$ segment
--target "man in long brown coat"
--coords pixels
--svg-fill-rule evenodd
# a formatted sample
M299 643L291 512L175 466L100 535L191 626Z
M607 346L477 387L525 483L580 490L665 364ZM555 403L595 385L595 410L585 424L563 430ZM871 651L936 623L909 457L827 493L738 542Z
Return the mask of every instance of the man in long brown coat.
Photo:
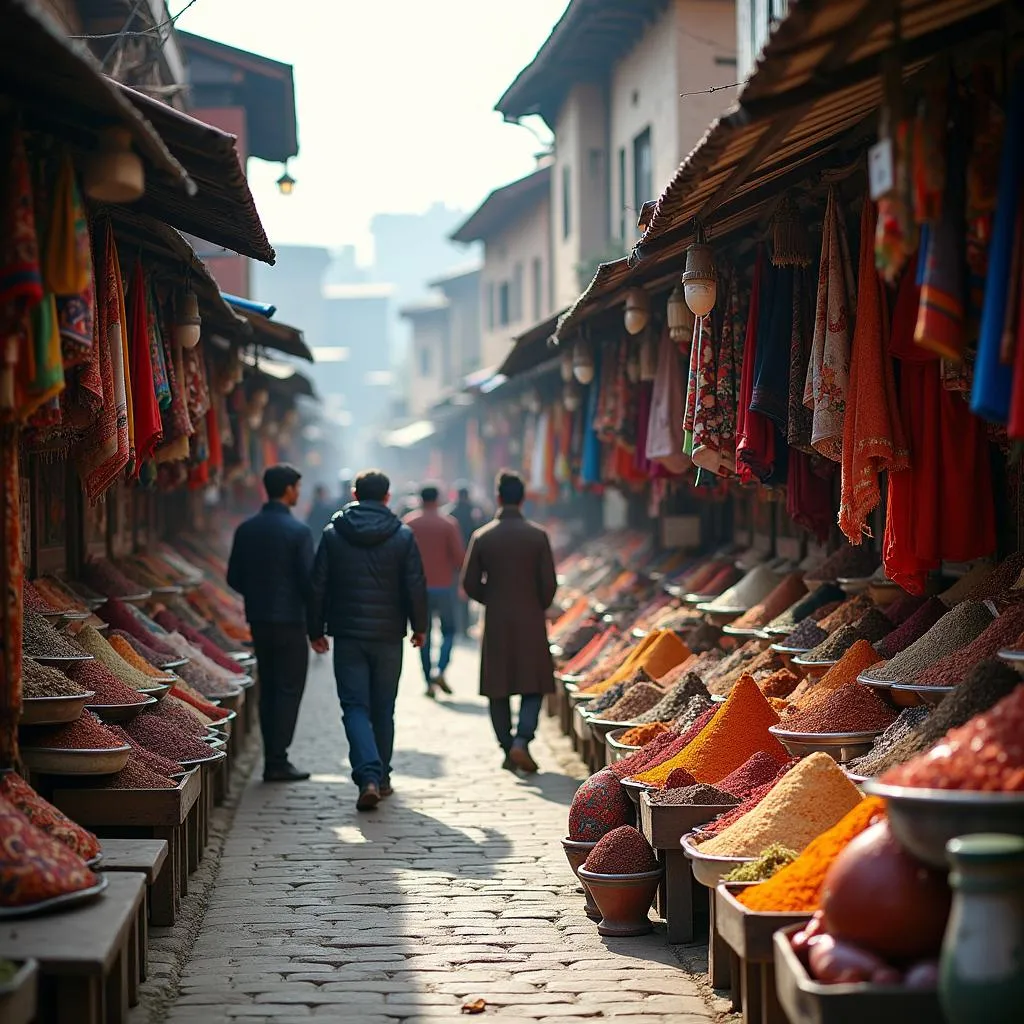
M526 493L522 479L514 473L504 472L498 476L498 512L496 518L473 535L463 570L462 585L467 596L485 607L485 621L481 659L481 694L489 698L491 719L498 741L506 755L503 768L536 773L538 766L528 751L535 734L544 695L554 691L553 666L547 637L546 612L554 600L557 587L555 567L549 540L544 530L523 518L521 507ZM510 697L521 695L518 721L514 735Z

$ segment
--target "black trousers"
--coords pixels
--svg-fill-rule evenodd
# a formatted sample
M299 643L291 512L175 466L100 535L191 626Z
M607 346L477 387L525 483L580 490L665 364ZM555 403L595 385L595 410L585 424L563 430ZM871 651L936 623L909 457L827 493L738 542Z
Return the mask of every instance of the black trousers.
M306 626L297 624L253 623L251 628L260 681L260 699L259 716L264 749L265 766L269 769L283 768L288 762L287 752L293 738L307 675L309 656Z
M528 744L534 739L539 720L543 702L543 694L527 694L521 696L515 736L512 731L513 727L511 701L509 697L489 699L490 716L496 737L503 750L507 753L511 750L514 740L519 739Z

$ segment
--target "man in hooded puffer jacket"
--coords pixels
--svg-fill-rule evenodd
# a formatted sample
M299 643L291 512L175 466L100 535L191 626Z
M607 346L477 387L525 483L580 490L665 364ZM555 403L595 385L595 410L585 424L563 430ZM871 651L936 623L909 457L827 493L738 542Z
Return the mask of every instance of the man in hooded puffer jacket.
M357 476L354 488L355 501L337 513L322 534L313 569L309 607L309 636L315 650L325 654L329 648L327 635L334 637L334 661L337 689L350 750L352 777L359 789L358 810L373 810L391 791L391 761L394 743L394 711L402 665L403 642L411 626L413 647L422 647L427 627L427 589L422 560L413 533L389 510L390 482L385 474L371 469Z

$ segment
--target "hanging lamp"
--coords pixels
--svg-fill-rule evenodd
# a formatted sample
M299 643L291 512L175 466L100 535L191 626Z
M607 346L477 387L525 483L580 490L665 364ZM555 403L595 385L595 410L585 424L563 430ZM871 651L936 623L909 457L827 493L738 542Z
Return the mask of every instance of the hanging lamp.
M175 324L175 340L185 349L192 349L199 343L201 332L201 318L198 305L198 300L189 280L186 284L186 290L179 307L179 312Z
M576 379L581 385L588 385L594 380L595 368L593 353L589 340L581 337L576 343L573 350L573 372Z
M643 288L636 287L628 290L626 295L624 321L627 332L634 336L642 332L648 323L650 306L647 292Z
M573 354L571 349L565 347L560 358L560 375L563 383L568 383L574 379L573 360Z
M695 316L703 317L709 314L714 307L717 296L717 275L712 247L707 243L703 227L698 227L697 241L687 247L685 268L682 278L685 303Z
M670 295L667 304L667 319L670 338L677 343L692 337L694 319L694 315L688 306L682 284L677 284Z
M86 160L82 177L83 190L88 198L101 202L119 204L134 202L143 196L145 187L145 171L141 158L132 150L130 133L122 127L111 127L102 131L99 136L99 146Z
M565 384L563 391L563 405L566 411L572 413L576 412L579 408L581 403L581 397L579 387L575 382L571 380Z

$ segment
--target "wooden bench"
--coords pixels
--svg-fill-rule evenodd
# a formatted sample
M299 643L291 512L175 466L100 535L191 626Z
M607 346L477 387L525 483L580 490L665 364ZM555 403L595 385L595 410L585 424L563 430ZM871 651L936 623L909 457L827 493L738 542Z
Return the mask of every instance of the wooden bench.
M129 1006L137 1002L137 979L131 978L137 965L138 918L144 910L145 876L137 873L110 873L107 890L92 902L58 913L0 923L0 958L35 958L39 963L39 1020L51 1024L121 1024L126 1020Z
M54 788L47 797L64 813L102 838L141 838L165 840L168 844L168 858L175 892L180 898L188 894L187 878L193 858L190 853L198 831L194 812L201 803L203 778L201 771L193 770L186 775L174 790L131 790L91 789L80 787Z
M174 877L167 863L169 846L165 839L116 839L110 838L102 842L103 861L101 867L103 871L139 872L146 875L148 920L156 927L171 927L176 919ZM143 960L141 975L145 980L145 964Z

